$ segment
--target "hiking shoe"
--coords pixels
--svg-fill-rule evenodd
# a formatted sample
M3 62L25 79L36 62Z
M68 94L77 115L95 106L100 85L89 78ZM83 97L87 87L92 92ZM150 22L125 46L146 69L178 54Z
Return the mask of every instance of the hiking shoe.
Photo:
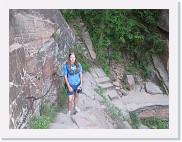
M71 111L68 111L67 114L69 116L71 116Z
M78 112L82 111L77 107L75 107L75 111Z

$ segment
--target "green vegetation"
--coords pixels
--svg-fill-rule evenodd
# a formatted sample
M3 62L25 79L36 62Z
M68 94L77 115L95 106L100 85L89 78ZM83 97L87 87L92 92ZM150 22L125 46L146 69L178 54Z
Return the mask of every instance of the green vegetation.
M50 117L44 116L45 115L31 118L29 125L30 129L47 129L48 128L50 123L51 123Z
M80 11L79 10L67 9L63 9L65 10L60 10L60 11L63 15L66 20L69 21L73 20L80 16Z
M67 21L72 20L78 17L81 17L86 25L92 40L94 47L95 51L97 54L97 58L100 62L101 66L109 77L110 71L110 60L116 60L119 62L124 62L128 71L134 74L137 70L141 74L144 79L148 78L150 72L147 68L149 64L151 55L159 55L164 51L164 47L165 41L160 38L157 27L159 24L159 18L162 10L154 9L114 9L80 10L82 9L77 10L71 9L73 10L61 10L64 16Z
M79 36L79 37L83 39L81 32L81 27L79 23L75 23L73 26L76 32Z
M58 103L62 109L63 108L64 108L67 103L68 99L67 98L67 94L66 89L64 85L63 85L59 88L59 92Z
M40 111L40 115L39 116L35 116L30 119L29 123L29 127L32 129L47 129L49 126L52 121L53 123L54 118L55 118L57 113L60 108L64 108L67 103L67 95L65 87L62 85L61 87L60 85L59 91L58 102L59 106L56 106L56 105L49 102L50 101L45 101L41 107Z
M114 105L109 103L110 104L107 104L106 110L109 115L110 115L113 120L116 120L121 118L122 116L123 118L123 115L120 109Z
M58 42L59 36L60 34L56 32L55 31L52 35L52 36L56 42L57 40Z
M96 92L103 98L104 102L104 104L107 104L108 102L108 100L104 94L105 93L103 88L99 86L95 89L95 93Z
M117 129L119 129L123 128L122 122L124 121L122 120L126 120L125 119L122 113L121 109L120 109L114 105L110 103L106 96L104 95L104 91L102 87L98 86L99 87L94 90L103 98L103 102L106 107L106 113L114 120L117 125Z
M148 117L150 118L143 118L141 119L137 118L137 114L134 112L130 112L131 124L131 125L133 129L137 129L139 128L141 124L145 125L151 129L168 129L168 125L169 125L168 121L158 118Z
M168 124L169 126L168 121L158 118L144 118L142 119L141 120L142 124L147 126L152 129L168 129Z
M41 115L37 117L33 117L30 119L29 126L32 129L47 129L52 121L53 121L58 111L58 107L50 103L46 102L44 102L44 103L41 107L40 114Z
M130 112L131 124L131 125L133 129L138 129L140 127L141 123L140 119L138 119L136 113L134 112Z

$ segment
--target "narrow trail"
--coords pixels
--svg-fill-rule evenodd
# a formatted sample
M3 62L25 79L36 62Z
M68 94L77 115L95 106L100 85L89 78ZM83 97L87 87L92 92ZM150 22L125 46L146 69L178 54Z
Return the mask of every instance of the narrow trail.
M160 105L169 105L169 96L160 94L152 95L146 92L143 86L139 85L135 85L135 89L131 91L127 91L127 95L122 95L114 85L114 84L106 75L102 69L98 67L92 67L89 72L83 73L83 92L79 96L79 101L78 106L82 111L76 114L72 108L71 118L65 114L68 112L66 108L56 116L55 122L50 125L49 129L83 129L81 128L88 129L115 129L119 127L117 125L117 124L106 111L107 107L103 97L94 90L100 86L104 91L104 96L109 102L111 104L121 110L123 117L127 119L122 119L122 124L119 128L124 129L132 129L127 120L130 119L129 112L142 108L149 106ZM85 25L81 19L78 19L72 23L69 23L69 25L75 33L77 40L78 38L79 43L83 43L82 45L85 52L85 56L89 58L95 59L96 57L90 37ZM115 79L118 80L118 76L123 75L124 71L124 67L120 64L116 63L112 63L113 69L116 73ZM79 24L81 29L79 35L74 29L74 24ZM142 125L139 129L146 129L148 128Z
M100 96L95 90L98 86L102 87L104 90L104 95L109 101L112 104L121 110L123 114L123 116L127 118L129 114L129 111L132 111L143 107L155 105L169 105L169 99L167 95L154 95L148 94L145 90L141 90L139 86L134 89L135 90L129 91L129 92L128 96L123 96L121 97L113 85L111 81L106 75L101 68L95 67L96 68L91 68L90 72L87 72L83 73L83 91L84 92L79 95L79 101L78 106L82 111L78 113L75 113L73 109L72 110L71 116L67 116L66 113L67 113L66 108L61 112L59 112L54 122L50 125L49 129L115 129L117 128L116 124L111 118L105 111L106 107L104 103L103 97ZM132 129L128 122L125 120L122 124L122 129Z

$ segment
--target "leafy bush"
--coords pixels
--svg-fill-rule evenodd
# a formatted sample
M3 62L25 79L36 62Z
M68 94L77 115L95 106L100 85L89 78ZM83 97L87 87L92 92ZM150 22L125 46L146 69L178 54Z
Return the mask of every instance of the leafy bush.
M30 119L29 126L32 129L47 129L52 121L53 121L58 111L58 107L50 103L46 102L44 102L44 103L41 107L40 114L41 115L37 117L33 117Z
M147 77L148 73L145 69L149 62L151 55L159 55L164 51L164 47L165 41L161 39L157 29L157 27L159 24L159 18L161 13L161 9L110 9L84 10L78 9L80 10L65 10L70 16L68 17L75 17L80 16L84 21L86 25L92 40L98 58L102 67L105 68L106 74L110 73L109 72L108 68L105 66L109 66L109 60L117 60L121 58L123 54L129 55L129 60L135 63L132 66L140 70L144 70L142 77ZM110 52L111 47L113 51L117 52Z
M65 88L63 84L59 89L59 93L58 102L61 108L64 108L67 103L68 99L67 98L67 93Z
M143 79L145 79L149 78L150 74L151 76L151 71L147 68L146 67L144 68L143 69L141 73Z
M45 115L43 116L47 116L51 118L51 122L53 120L56 115L58 111L58 107L55 105L49 102L45 102L41 107L40 114L41 116Z
M152 129L157 129L155 128L160 129L168 129L168 121L163 120L159 118L144 118L142 119L141 120L142 124L146 125L147 126Z
M33 129L47 129L48 128L50 123L51 123L51 118L47 116L43 115L44 116L33 117L30 122L29 125L30 128Z
M137 129L138 129L141 124L141 122L137 117L136 113L134 112L130 112L131 124L132 128Z
M127 120L126 119L123 115L122 110L118 108L118 107L111 103L110 102L107 97L104 93L105 93L104 89L102 87L98 86L99 87L95 88L95 91L103 98L103 102L106 107L106 109L105 109L107 114L109 115L116 124L117 125L117 129L122 129L123 127L123 123L122 125L123 120Z
M66 20L68 21L72 20L76 18L80 15L78 10L70 9L63 9L61 10L60 10Z
M108 104L108 106L106 108L107 113L110 115L113 120L116 120L121 118L122 116L123 118L123 115L120 109L114 105L110 104Z

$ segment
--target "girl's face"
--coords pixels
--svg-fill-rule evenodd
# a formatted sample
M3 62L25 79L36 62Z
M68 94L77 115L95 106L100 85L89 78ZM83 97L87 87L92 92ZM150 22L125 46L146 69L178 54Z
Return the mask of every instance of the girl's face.
M76 58L75 59L75 55L73 53L71 56L70 54L70 59L71 63L74 63Z

